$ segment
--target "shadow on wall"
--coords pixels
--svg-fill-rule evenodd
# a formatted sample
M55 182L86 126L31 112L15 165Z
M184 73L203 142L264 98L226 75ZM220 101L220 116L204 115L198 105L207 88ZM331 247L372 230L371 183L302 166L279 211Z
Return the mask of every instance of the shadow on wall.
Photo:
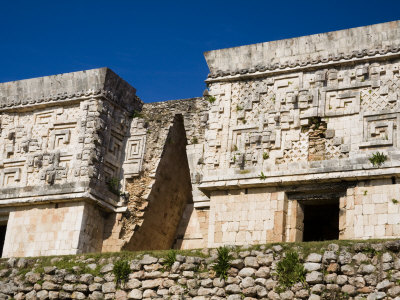
M176 233L185 208L187 203L192 203L192 191L189 168L186 151L187 140L182 115L177 113L174 118L173 124L170 128L165 143L162 155L156 172L155 181L148 199L149 203L145 212L143 224L140 227L133 235L131 239L123 248L125 250L145 250L168 249L172 248Z

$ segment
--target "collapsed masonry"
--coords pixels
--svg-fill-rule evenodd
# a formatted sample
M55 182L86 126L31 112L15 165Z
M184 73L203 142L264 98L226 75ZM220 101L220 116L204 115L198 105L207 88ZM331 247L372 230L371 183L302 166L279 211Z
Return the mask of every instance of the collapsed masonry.
M205 56L210 70L207 80L208 92L200 98L143 104L131 86L107 68L58 75L0 84L0 239L4 244L2 257L70 254L88 252L153 249L214 247L226 244L254 244L267 242L335 239L400 238L400 202L398 177L400 173L400 72L400 20L376 25L265 43L207 52Z

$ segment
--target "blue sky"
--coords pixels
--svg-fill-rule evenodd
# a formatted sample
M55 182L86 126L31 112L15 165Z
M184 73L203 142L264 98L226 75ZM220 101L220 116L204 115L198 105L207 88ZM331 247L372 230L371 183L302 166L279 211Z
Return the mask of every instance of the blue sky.
M400 19L400 0L362 1L355 0L339 1L309 1L305 0L289 1L234 0L226 1L149 1L112 1L92 0L36 1L0 0L0 82L17 80L107 66L113 70L137 89L137 94L146 102L150 102L201 96L205 86L204 81L208 73L208 69L202 53L211 50L293 37L360 26Z

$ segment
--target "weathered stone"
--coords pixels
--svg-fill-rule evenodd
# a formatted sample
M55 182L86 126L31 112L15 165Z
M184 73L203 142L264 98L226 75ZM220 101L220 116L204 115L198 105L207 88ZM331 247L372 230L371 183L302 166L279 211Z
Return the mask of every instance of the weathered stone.
M103 300L104 298L104 297L103 293L102 293L98 291L94 291L89 295L89 299L96 300Z
M161 279L155 279L153 280L146 280L142 281L142 288L145 289L151 289L156 288L162 285L163 284L163 280Z
M48 293L49 299L59 299L59 292L57 291L49 291L49 295Z
M170 293L174 295L182 295L184 292L184 288L182 286L176 285L169 288L169 293Z
M44 290L40 290L42 291L37 292L36 297L40 300L44 300L49 299L49 295L48 291Z
M316 271L321 269L321 264L319 263L306 262L308 263L304 263L304 267L307 272Z
M47 290L58 290L60 289L60 285L52 283L53 282L46 281L42 283L42 289Z
M244 264L246 267L257 268L259 267L259 265L257 261L257 258L256 257L248 256L249 257L245 257L244 262Z
M322 260L322 255L314 253L312 253L308 255L306 259L306 262L315 263L320 263Z
M143 298L155 298L157 297L157 293L153 290L152 289L148 289L144 291L143 294Z
M107 282L102 285L102 291L104 294L109 293L114 293L116 290L116 286L115 282Z
M363 274L369 274L375 272L376 268L376 267L370 264L366 265L367 264L364 264L360 266L358 270L358 273Z
M105 273L111 272L113 270L114 266L115 265L111 263L109 264L108 264L104 266L100 269L100 272L104 274Z
M396 285L397 286L394 286L388 289L387 294L391 297L395 297L400 295L400 286Z
M247 267L244 268L239 271L239 276L244 278L245 277L253 277L251 276L255 275L255 269Z
M75 291L75 292L72 293L71 298L74 299L86 299L86 297L84 293Z
M213 285L214 287L218 287L223 288L225 285L225 280L220 278L214 278L213 281Z
M89 284L93 283L94 277L93 275L89 274L84 274L80 276L79 280L80 282L85 284Z
M382 292L374 292L376 293L372 293L368 295L367 300L377 300L384 299L386 295L386 293Z
M142 259L138 262L142 265L148 265L157 263L158 259L149 255L144 255Z
M267 267L261 267L255 272L255 276L259 278L266 278L268 277L270 273L270 269Z
M143 298L143 294L141 290L138 289L135 289L131 290L128 294L128 299L141 299Z
M240 285L241 288L244 289L248 288L249 287L253 287L255 284L255 282L253 278L251 277L247 277L243 279Z
M337 258L337 256L335 252L333 251L325 251L323 255L322 261L325 263L336 262Z
M393 286L394 284L394 283L389 281L389 280L385 279L387 280L384 280L378 283L376 287L378 291L379 290L385 290Z
M358 263L358 265L364 262L368 262L369 260L367 256L363 253L357 253L357 254L352 257L352 258L357 265Z
M291 291L286 291L282 293L280 293L280 298L283 300L289 300L293 299L294 295L295 294Z
M267 297L268 295L268 299L277 300L281 299L279 295L279 294L274 291L269 291Z
M319 283L323 281L323 274L319 272L315 271L311 271L313 272L307 274L306 277L306 282L310 284L312 284Z
M240 285L234 284L230 284L225 287L225 291L229 294L236 294L241 292L241 290L239 286Z
M353 296L357 294L356 288L354 286L350 285L344 285L341 290L342 290L342 292L351 296Z

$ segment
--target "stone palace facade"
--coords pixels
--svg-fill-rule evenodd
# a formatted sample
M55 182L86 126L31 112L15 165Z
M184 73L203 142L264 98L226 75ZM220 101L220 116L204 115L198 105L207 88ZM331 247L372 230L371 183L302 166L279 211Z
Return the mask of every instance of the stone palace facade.
M231 245L339 239L400 238L400 20L387 23L264 43L206 52L205 57L210 70L204 97L145 104L136 96L135 89L107 68L43 77L0 84L0 239L3 257L71 254L89 252L155 249L212 247Z

